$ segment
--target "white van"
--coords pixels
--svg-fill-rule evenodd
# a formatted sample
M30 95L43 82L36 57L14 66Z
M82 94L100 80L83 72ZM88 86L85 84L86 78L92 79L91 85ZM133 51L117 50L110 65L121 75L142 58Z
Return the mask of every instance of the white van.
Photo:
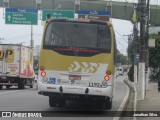
M124 67L118 67L117 70L118 74L123 76L124 71L123 68Z

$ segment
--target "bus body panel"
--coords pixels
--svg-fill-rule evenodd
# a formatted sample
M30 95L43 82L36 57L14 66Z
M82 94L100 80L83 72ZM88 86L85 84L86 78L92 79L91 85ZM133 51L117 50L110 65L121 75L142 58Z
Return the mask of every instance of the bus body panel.
M76 57L60 55L53 51L50 51L44 50L42 54L42 58L40 61L40 65L45 67L46 76L48 80L50 83L48 84L46 84L46 89L47 91L47 87L51 85L50 84L53 80L53 85L73 86L84 87L96 87L102 89L107 86L112 86L113 84L112 80L114 76L114 72L111 76L110 74L110 80L103 86L102 82L105 81L104 78L106 74L106 71L109 70L114 71L112 55L108 54L107 57L103 54L96 55L92 57ZM71 80L68 78L73 75L74 76L75 75L80 76L80 80ZM39 80L43 79L43 78L39 73ZM52 61L52 62L49 61L53 60ZM41 73L41 71L38 72ZM98 94L101 95L101 93Z

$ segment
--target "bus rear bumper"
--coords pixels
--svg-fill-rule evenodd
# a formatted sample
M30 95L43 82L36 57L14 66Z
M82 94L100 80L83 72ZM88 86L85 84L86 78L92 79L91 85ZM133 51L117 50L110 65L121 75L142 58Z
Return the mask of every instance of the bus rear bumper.
M57 96L62 95L67 97L68 96L91 96L89 97L94 96L96 96L101 98L102 97L107 97L112 98L113 94L112 96L112 86L108 86L105 88L88 87L76 86L71 86L61 85L57 85L43 84L40 80L38 83L38 94L44 95L47 96Z

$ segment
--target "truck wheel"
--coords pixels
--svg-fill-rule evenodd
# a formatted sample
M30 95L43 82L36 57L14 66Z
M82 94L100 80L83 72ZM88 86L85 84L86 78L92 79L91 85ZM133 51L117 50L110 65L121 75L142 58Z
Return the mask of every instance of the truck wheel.
M57 105L57 99L56 101L55 97L49 96L49 106L52 107L56 107Z
M30 88L33 88L33 85L30 85Z
M105 106L105 110L106 109L110 110L112 107L112 100L109 98L107 98L104 102Z
M38 83L36 81L36 90L38 90Z
M158 91L160 91L160 86L158 86Z
M2 90L3 86L4 85L0 85L0 90Z
M20 80L18 83L18 89L24 89L25 87L25 85L24 80Z
M7 85L6 88L8 89L12 86Z

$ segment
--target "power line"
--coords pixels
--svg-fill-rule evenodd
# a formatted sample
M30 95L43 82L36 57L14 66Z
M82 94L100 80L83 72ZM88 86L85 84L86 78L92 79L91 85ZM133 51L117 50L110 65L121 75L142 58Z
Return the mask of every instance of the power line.
M117 41L121 46L121 47L127 51L127 47L126 46L125 47L123 43L125 42L121 43L117 40ZM123 37L124 36L122 36L116 31L121 38L123 38L123 40L125 40L127 42Z
M121 38L127 42L128 42L120 33L119 34L117 30L116 32Z
M122 48L122 49L126 51L123 51L127 53L127 48L126 48L118 41L117 41Z
M122 48L126 49L128 47L126 47L121 43L118 41L117 41L121 46Z
M19 38L30 35L31 34L24 34L24 35L12 37L13 38L7 38L7 40Z
M127 47L123 45L125 44L123 44L117 40L116 40L118 44L119 45L120 45L122 49L124 49L127 54Z

